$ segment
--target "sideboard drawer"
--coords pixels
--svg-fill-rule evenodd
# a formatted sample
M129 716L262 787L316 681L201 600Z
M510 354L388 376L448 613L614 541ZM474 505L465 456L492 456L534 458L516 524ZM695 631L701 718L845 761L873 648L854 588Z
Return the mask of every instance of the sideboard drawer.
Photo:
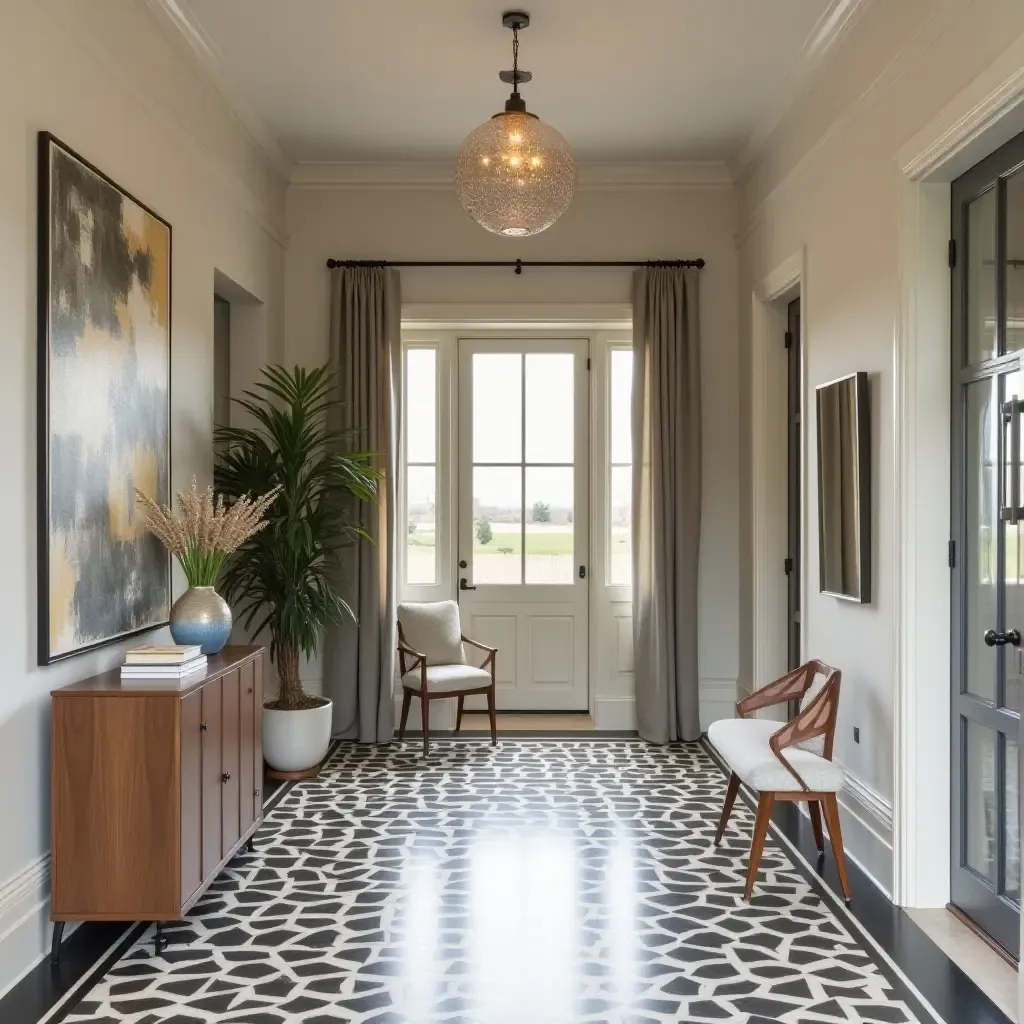
M222 829L221 856L227 856L241 834L240 825L239 781L240 743L239 727L240 723L239 670L233 670L221 679L222 693L222 812L221 825Z
M202 689L202 873L205 878L215 870L222 857L221 829L222 803L222 723L221 680L217 678L206 683Z
M203 747L202 714L203 690L197 690L181 700L180 729L181 785L181 893L186 900L199 889L203 876L202 839L202 759Z
M239 783L240 831L244 832L251 826L258 812L255 800L255 790L257 786L257 770L255 762L255 737L254 733L256 718L254 666L252 662L241 667L239 671L240 678L239 693L240 706L239 721L240 754L239 761Z

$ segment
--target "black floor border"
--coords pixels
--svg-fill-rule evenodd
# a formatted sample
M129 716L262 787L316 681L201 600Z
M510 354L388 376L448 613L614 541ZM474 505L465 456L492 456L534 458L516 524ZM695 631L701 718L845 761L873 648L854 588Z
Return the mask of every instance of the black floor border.
M97 983L137 942L150 926L151 922L87 922L82 923L61 945L61 963L52 966L48 954L0 999L0 1023L9 1024L59 1024L89 993ZM279 806L297 781L278 781L264 778L264 818ZM342 741L332 740L326 760L332 758Z
M1013 1024L992 1001L902 909L891 902L874 881L857 863L847 858L853 900L848 906L843 899L830 846L824 857L819 859L810 824L795 803L777 804L770 824L773 834L792 863L825 902L831 906L837 919L855 936L897 992L924 1024L937 1018L944 1024ZM700 742L725 777L730 773L716 750L705 735ZM739 795L752 815L756 812L756 802L747 787L742 785Z

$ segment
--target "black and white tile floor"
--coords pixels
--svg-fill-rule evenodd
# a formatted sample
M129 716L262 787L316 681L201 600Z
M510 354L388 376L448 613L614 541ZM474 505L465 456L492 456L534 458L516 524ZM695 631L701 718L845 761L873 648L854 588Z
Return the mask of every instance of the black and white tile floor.
M409 1024L425 1022L520 1024L707 1022L923 1022L935 1019L814 878L772 837L753 902L741 901L752 817L739 803L725 844L711 845L726 781L701 745L654 747L632 740L503 740L497 747L475 740L435 741L425 761L417 743L387 747L343 746L318 779L295 785L269 814L255 853L236 858L158 956L147 933L107 972L63 1019L94 1024L183 1024L187 1022Z

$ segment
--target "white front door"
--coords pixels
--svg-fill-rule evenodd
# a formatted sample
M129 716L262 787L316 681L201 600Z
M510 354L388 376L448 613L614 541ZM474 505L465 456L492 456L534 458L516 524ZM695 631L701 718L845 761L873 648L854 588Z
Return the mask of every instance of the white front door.
M586 711L588 707L589 468L588 343L584 340L459 340L458 594L464 633L499 649L497 661L497 708L507 710Z

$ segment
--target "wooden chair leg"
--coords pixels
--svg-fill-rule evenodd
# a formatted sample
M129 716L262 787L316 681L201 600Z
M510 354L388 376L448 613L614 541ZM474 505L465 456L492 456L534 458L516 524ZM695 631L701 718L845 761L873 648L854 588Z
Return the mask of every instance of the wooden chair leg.
M426 692L421 692L420 696L421 702L421 714L423 738L423 751L425 757L428 754L429 750L429 699Z
M744 895L744 900L748 902L751 898L766 838L774 801L774 794L770 792L761 792L759 796L759 800L752 842Z
M827 825L835 859L840 885L846 902L850 903L852 899L842 838L837 798L834 792L824 797L822 808Z
M714 841L714 845L719 845L722 839L729 820L740 785L740 779L737 774L731 773L729 781L724 806Z
M464 704L464 695L460 695L458 698L457 711L457 718L455 728L455 732L458 733L461 728L461 724L463 716Z
M497 745L497 738L495 696L495 687L493 684L487 691L487 703L490 725L492 745Z
M407 724L413 694L411 690L407 688L403 688L403 700L398 735L399 742L403 740Z
M822 827L821 808L818 801L809 801L809 813L816 846L820 856L824 854L824 840Z

